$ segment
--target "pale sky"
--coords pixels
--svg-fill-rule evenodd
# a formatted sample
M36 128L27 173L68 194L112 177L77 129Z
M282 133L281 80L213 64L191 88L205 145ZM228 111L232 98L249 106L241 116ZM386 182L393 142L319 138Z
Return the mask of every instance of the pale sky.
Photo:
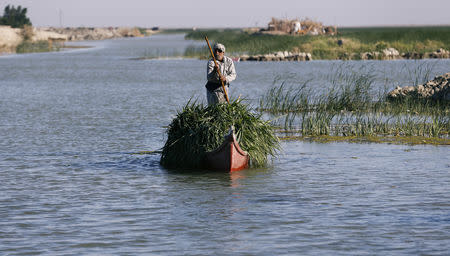
M196 27L200 28L215 27L250 27L254 26L265 27L272 17L293 19L307 17L321 22L325 25L350 26L437 25L450 25L450 0L307 0L222 0L218 1L208 0L164 0L158 1L148 0L29 0L0 0L0 15L3 15L3 9L8 4L16 6L28 7L28 15L34 26L40 27L47 26L63 26L76 27L80 26L93 27L120 26L132 26L149 27L158 26L162 28L187 28Z

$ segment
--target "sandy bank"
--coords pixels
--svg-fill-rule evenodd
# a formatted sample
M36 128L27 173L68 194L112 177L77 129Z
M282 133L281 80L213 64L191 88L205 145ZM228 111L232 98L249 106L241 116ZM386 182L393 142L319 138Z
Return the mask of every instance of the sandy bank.
M28 36L28 41L34 42L43 41L48 41L49 45L55 42L75 41L86 40L101 40L125 37L141 37L153 34L156 32L148 29L144 30L136 28L119 27L101 28L55 28L51 27L45 28L32 28L26 29L12 28L9 26L0 26L0 53L15 53L17 46L24 42L24 38Z
M0 26L0 53L14 53L16 49L17 46L23 41L22 30L23 29L18 29L12 28L8 26Z
M148 30L142 31L137 28L120 27L98 28L91 28L81 27L79 28L41 28L48 31L66 35L69 41L92 40L102 40L115 38L130 37L142 37L151 33Z

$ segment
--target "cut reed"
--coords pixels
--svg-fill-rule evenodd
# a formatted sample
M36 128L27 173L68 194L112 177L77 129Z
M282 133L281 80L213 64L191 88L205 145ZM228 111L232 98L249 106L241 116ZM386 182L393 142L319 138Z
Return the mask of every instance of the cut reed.
M275 135L274 128L269 121L262 120L260 115L255 114L244 104L239 99L228 104L218 104L206 107L195 102L188 102L172 121L167 131L168 137L162 151L161 160L162 165L169 168L203 168L202 163L206 152L211 151L220 146L223 141L225 135L232 125L234 127L239 144L243 150L247 151L250 157L250 165L255 167L267 165L268 155L275 156L276 152L280 149L278 137Z

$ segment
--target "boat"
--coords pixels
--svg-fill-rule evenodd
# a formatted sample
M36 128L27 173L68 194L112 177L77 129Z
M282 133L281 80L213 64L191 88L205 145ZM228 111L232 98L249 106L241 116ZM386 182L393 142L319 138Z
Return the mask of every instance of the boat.
M230 129L230 132L225 136L224 141L218 148L205 154L205 169L223 172L230 172L239 171L248 168L249 164L249 156L247 152L241 149L236 139L236 136L234 132L234 129Z
M231 59L235 62L239 62L240 61L240 57L231 57Z

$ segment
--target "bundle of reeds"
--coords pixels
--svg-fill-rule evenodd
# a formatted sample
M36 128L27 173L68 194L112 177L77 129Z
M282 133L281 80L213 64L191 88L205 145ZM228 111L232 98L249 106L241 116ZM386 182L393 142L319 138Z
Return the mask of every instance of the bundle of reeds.
M315 30L318 34L322 34L323 32L324 27L322 23L320 22L314 21L308 18L305 18L301 20L299 19L291 19L293 20L285 19L279 19L272 17L271 21L268 24L269 31L270 30L277 31L281 31L287 33L289 33L293 31L295 21L296 22L300 22L303 30L306 32L313 31Z
M269 30L280 31L282 31L288 33L290 32L293 26L293 21L286 19L279 19L272 17L272 20L269 22L268 27L269 25Z
M259 115L253 114L247 106L237 99L229 104L218 104L206 107L205 105L188 102L172 121L167 131L168 137L166 142L163 148L160 163L167 168L202 168L202 163L206 152L211 151L220 146L230 126L234 126L238 142L243 150L247 151L250 157L250 166L256 167L266 165L268 157L268 155L274 156L279 149L279 138L274 134L274 129L270 123L261 119Z
M324 27L322 23L320 22L315 21L309 18L301 19L302 29L308 31L313 31L315 28L319 34L322 34L322 31Z

